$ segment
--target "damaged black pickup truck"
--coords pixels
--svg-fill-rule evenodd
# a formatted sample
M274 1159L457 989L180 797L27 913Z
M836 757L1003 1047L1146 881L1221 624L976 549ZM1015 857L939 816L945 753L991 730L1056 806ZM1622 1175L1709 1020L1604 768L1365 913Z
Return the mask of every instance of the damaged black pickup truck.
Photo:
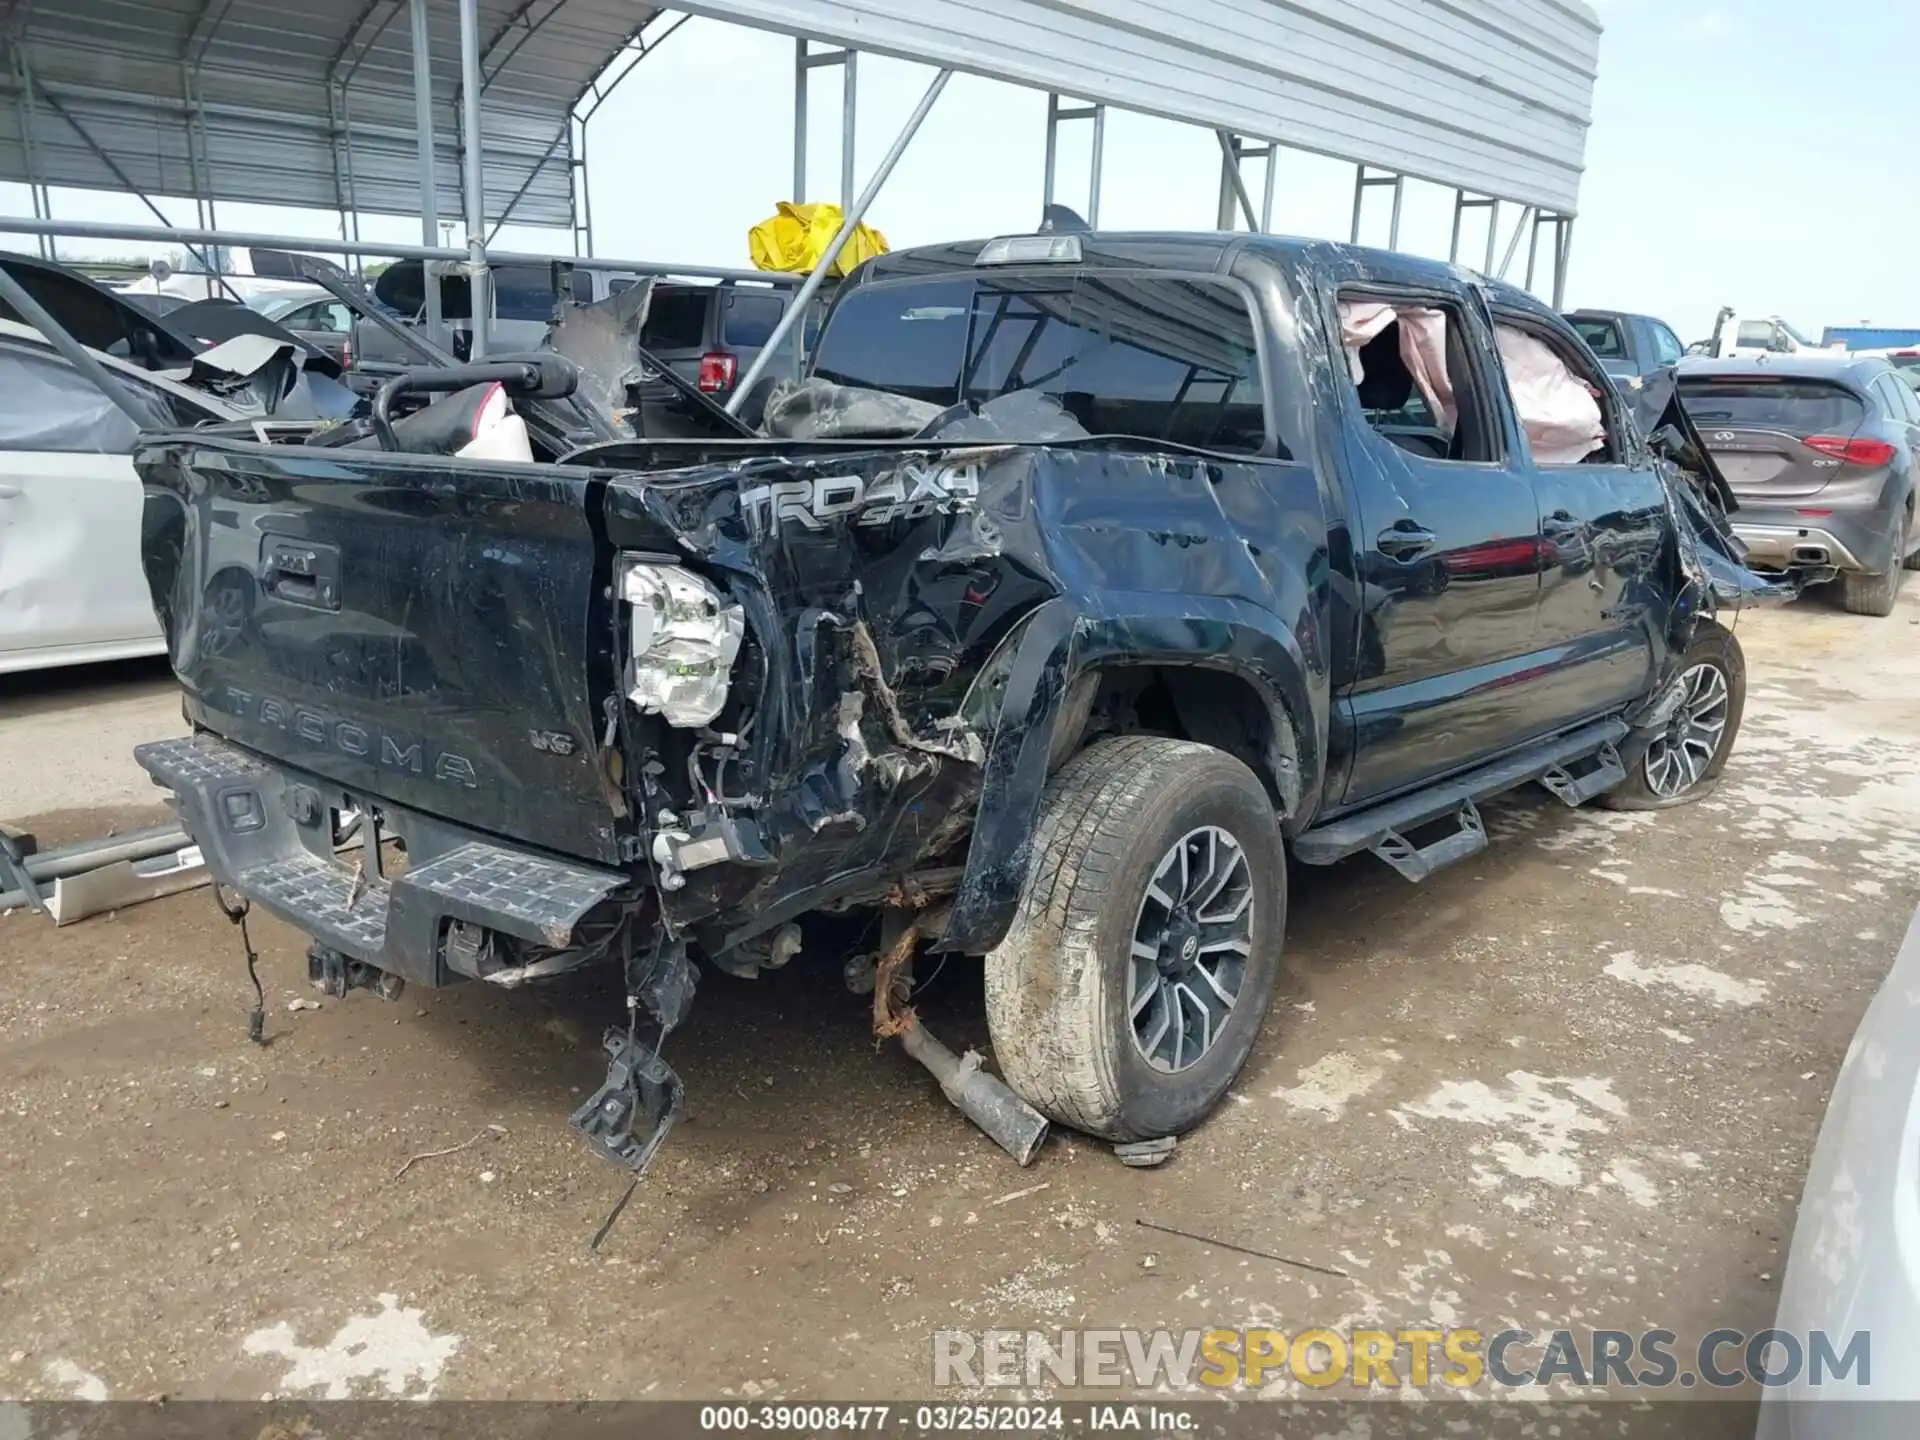
M529 425L532 460L480 459L482 419L549 407L575 383L553 355L440 373L436 386L475 385L346 446L306 435L169 434L144 445L145 563L195 735L139 749L225 888L311 933L313 978L327 987L523 983L600 961L625 967L630 1013L608 1033L609 1081L573 1121L609 1157L642 1167L671 1122L679 1088L658 1044L692 1002L696 961L737 976L784 964L811 913L868 909L883 917L880 952L848 977L961 1106L1024 1162L1053 1121L1148 1151L1201 1121L1241 1068L1271 1000L1286 931L1287 857L1319 866L1368 850L1414 881L1487 845L1477 801L1535 781L1565 802L1663 808L1711 789L1739 730L1745 682L1739 644L1714 616L1759 591L1722 519L1729 498L1681 413L1645 438L1568 324L1522 292L1406 255L1255 236L1047 234L897 253L866 264L839 291L806 378L776 387L760 434L623 435L567 448L563 426ZM999 1080L927 1037L910 1008L916 948L979 960Z

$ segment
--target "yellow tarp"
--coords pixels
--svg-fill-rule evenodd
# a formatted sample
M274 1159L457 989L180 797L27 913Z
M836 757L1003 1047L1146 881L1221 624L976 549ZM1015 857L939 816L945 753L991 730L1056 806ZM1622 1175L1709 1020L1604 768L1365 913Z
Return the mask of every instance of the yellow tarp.
M752 265L762 270L809 273L825 253L841 227L844 214L838 205L821 203L801 204L779 201L776 215L751 228L748 236ZM830 274L842 278L867 259L887 252L889 246L882 232L861 223L839 254Z

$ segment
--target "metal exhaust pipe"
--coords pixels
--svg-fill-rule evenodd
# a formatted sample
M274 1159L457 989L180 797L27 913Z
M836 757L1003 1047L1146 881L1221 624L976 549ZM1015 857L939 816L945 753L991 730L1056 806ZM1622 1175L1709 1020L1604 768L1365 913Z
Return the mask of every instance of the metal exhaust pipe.
M1791 554L1794 565L1811 566L1824 566L1830 564L1829 553L1826 547L1818 545L1804 545L1794 547Z
M1030 1164L1048 1136L1049 1122L998 1079L983 1070L980 1055L970 1050L959 1057L927 1032L916 1018L911 1018L898 1035L904 1049L934 1075L947 1099L1006 1151L1020 1167Z

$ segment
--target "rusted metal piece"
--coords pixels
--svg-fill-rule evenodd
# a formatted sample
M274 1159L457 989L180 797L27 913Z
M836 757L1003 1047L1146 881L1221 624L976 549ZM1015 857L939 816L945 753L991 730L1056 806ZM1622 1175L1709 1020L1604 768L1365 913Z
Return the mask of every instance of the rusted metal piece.
M873 998L873 1029L877 1037L884 1039L900 1036L915 1023L915 1013L908 1005L895 1009L892 990L895 981L910 964L922 935L937 935L943 931L951 906L943 905L931 911L924 910L905 918L901 931L891 944L884 948L876 964ZM917 903L926 904L924 895Z

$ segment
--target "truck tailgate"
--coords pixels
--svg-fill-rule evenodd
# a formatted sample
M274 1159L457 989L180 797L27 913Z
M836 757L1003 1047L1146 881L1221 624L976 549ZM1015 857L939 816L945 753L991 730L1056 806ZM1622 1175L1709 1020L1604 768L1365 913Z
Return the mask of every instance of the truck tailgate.
M346 797L383 799L498 835L538 835L546 846L603 861L619 859L623 809L598 754L603 702L611 694L609 556L596 539L597 480L584 470L232 442L175 440L146 447L135 460L147 488L142 555L191 720L247 748L338 784Z

